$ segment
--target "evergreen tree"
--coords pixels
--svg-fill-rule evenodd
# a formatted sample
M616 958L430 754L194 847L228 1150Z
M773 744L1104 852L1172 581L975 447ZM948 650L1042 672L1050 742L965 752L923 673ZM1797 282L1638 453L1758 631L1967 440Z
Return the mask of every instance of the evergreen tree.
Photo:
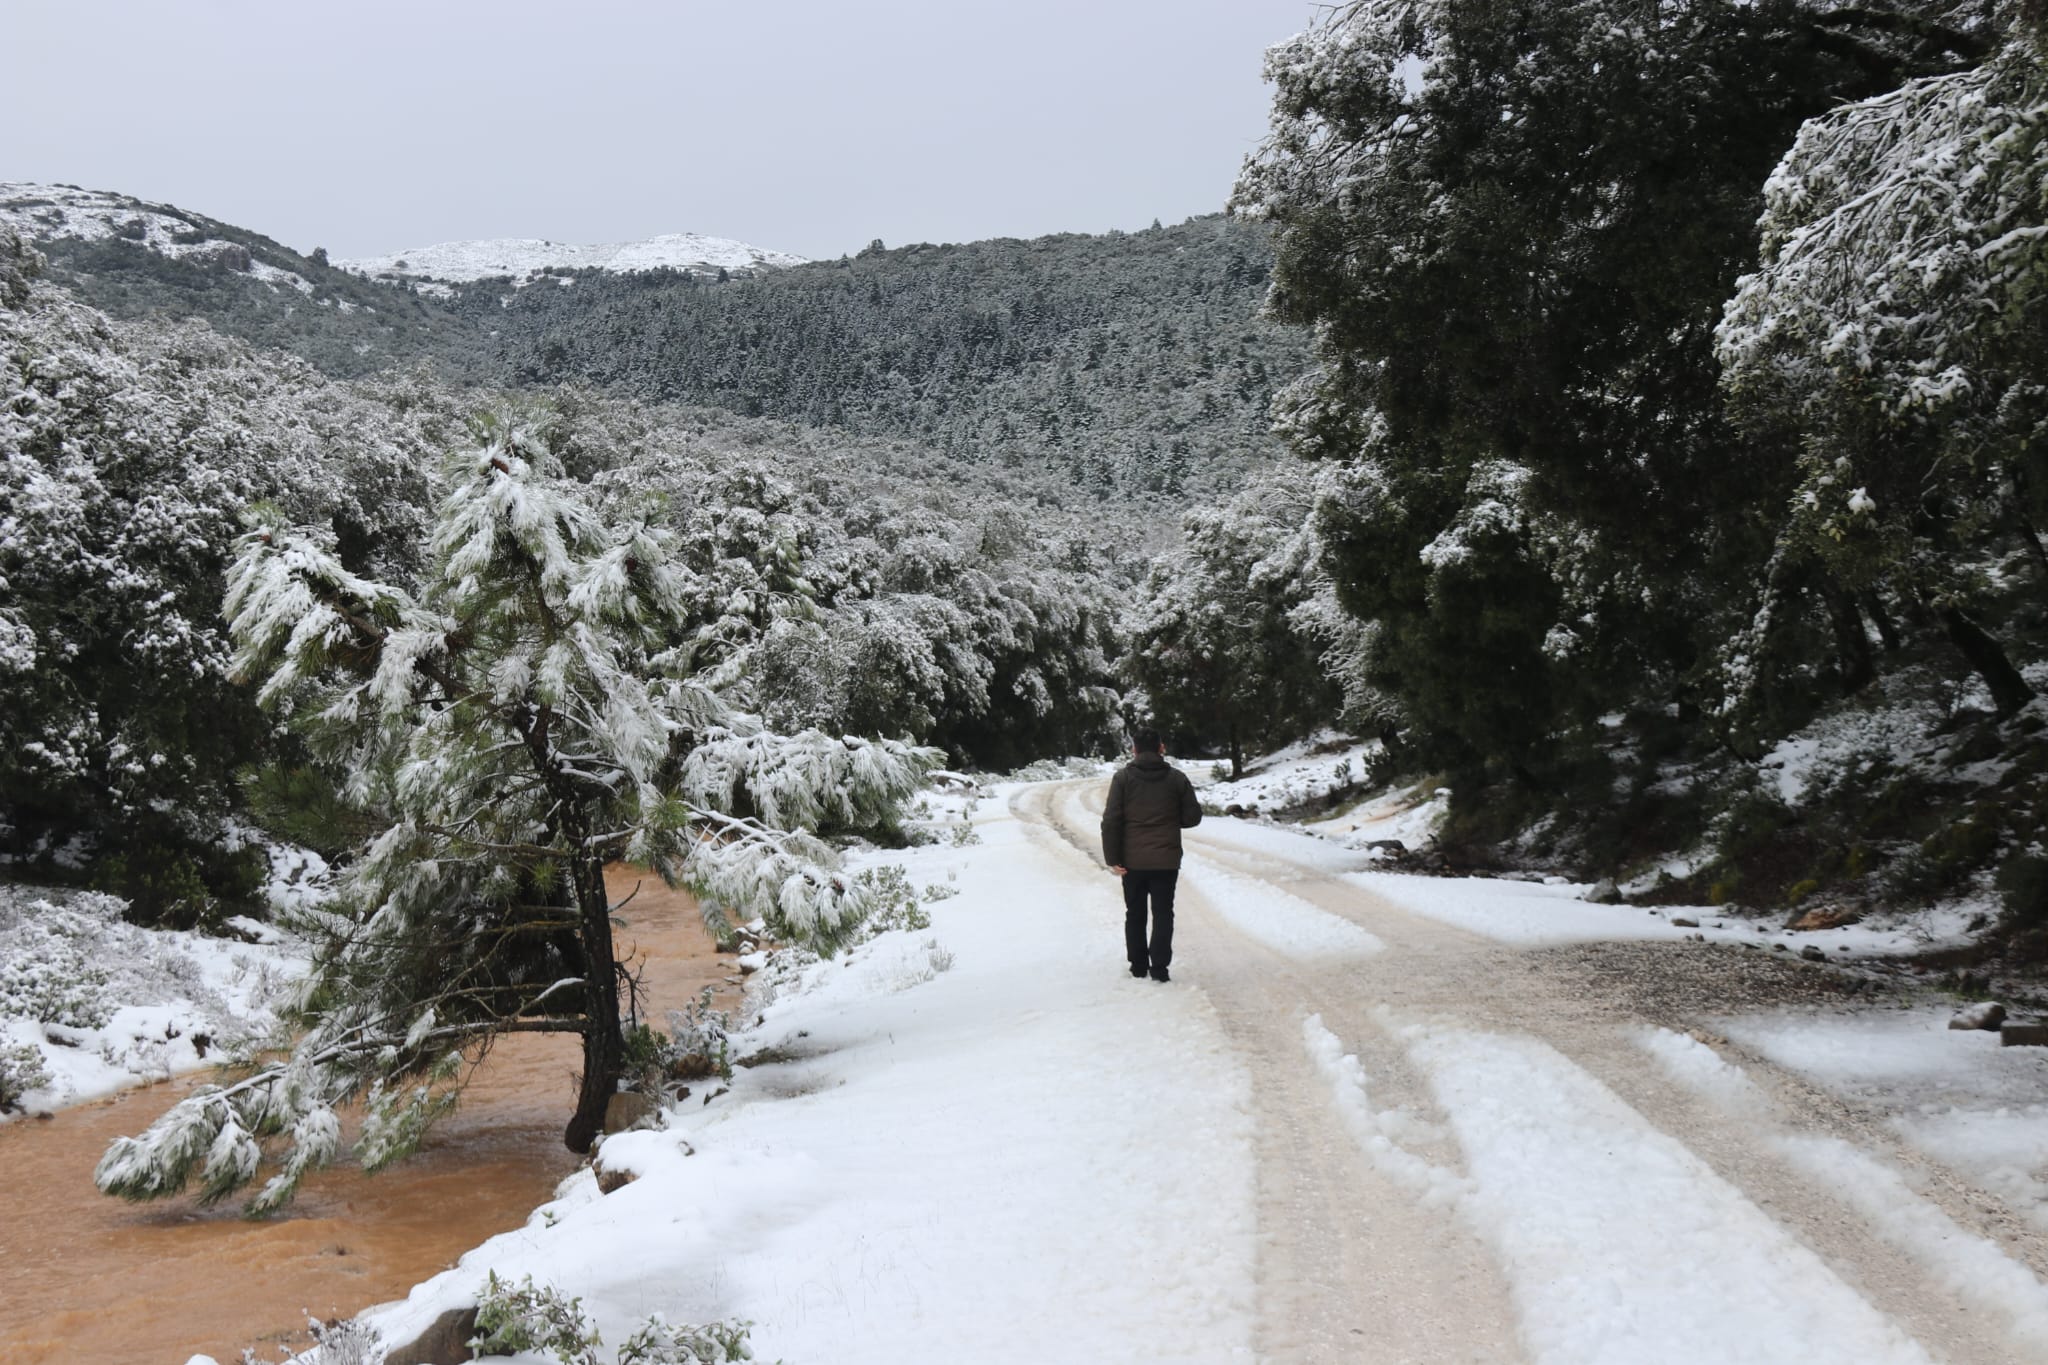
M1339 690L1318 658L1322 647L1300 616L1320 586L1306 492L1299 484L1265 479L1221 509L1198 509L1183 516L1181 547L1155 560L1142 597L1126 621L1129 639L1122 669L1142 690L1153 717L1190 743L1221 747L1241 776L1246 748L1285 740L1338 719Z
M1565 776L1600 715L1658 695L1688 704L1770 550L1753 508L1791 484L1789 443L1743 438L1730 426L1714 381L1713 330L1722 303L1755 250L1760 184L1804 118L1922 71L1956 69L1982 52L1982 39L1911 14L1812 8L1796 0L1689 0L1649 7L1613 0L1372 0L1345 6L1268 57L1277 90L1272 137L1242 174L1235 202L1278 224L1273 312L1317 329L1320 369L1279 399L1281 426L1297 450L1352 466L1319 515L1338 602L1375 628L1365 681L1395 698L1436 757L1475 777L1509 773L1541 786Z
M616 958L603 866L624 858L699 893L710 914L765 915L778 935L831 952L869 908L864 886L839 874L817 828L884 825L938 755L896 743L768 733L691 672L701 653L690 606L697 580L662 527L593 512L533 433L487 422L480 448L452 460L416 594L350 572L326 535L263 517L239 545L226 602L240 675L263 679L257 699L296 718L359 805L388 812L389 824L347 868L336 902L307 915L319 946L293 1022L303 1031L287 1053L237 1083L195 1091L139 1137L115 1141L95 1173L101 1190L137 1200L171 1195L196 1178L209 1202L253 1181L263 1161L263 1137L290 1133L282 1164L250 1206L272 1210L339 1150L338 1105L365 1102L357 1154L368 1171L406 1154L455 1100L463 1061L508 1031L572 1032L583 1039L583 1076L565 1144L587 1151L624 1068L622 1016L633 1003L630 970Z
M1965 665L1980 676L2000 713L2017 711L2034 693L1980 618L1995 594L1986 556L2023 546L2037 594L2048 572L2039 529L2048 510L2048 67L2039 30L2018 26L2010 43L1977 69L1924 79L1810 120L1768 183L1761 268L1740 282L1718 332L1724 386L1746 420L1761 431L1792 431L1800 441L1795 487L1769 512L1776 531L1773 566L1781 582L1825 575L1897 640L1896 618L1937 621ZM1780 593L1724 653L1726 707L1737 717L1755 712L1775 673L1799 666L1799 648L1787 635Z

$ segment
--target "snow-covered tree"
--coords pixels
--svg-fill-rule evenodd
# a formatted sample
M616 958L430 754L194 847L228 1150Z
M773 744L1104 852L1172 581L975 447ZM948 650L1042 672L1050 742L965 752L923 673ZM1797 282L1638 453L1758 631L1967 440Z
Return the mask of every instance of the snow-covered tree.
M1919 80L1809 120L1766 186L1761 269L1740 281L1717 334L1724 386L1752 424L1799 432L1798 482L1776 520L1779 576L1820 573L1875 608L1887 596L1897 611L1933 615L2006 713L2033 696L2002 648L1977 622L1987 556L2000 541L2025 545L2038 574L2048 575L2039 527L2048 516L2048 59L2038 33L2018 25L2010 42L1978 68ZM1763 679L1756 665L1773 644L1781 603L1774 598L1729 657L1729 694L1737 703Z
M1300 479L1261 480L1222 508L1198 508L1182 517L1182 545L1158 559L1127 621L1128 649L1122 667L1148 698L1151 719L1196 743L1219 745L1230 757L1234 774L1241 774L1246 747L1285 741L1338 719L1338 691L1319 662L1321 646L1297 618L1320 587L1309 490Z
M225 683L232 648L219 617L224 572L238 529L236 513L252 499L275 498L299 520L327 522L352 565L403 574L427 504L422 413L402 415L283 356L256 356L201 327L121 326L33 278L37 260L16 242L0 240L0 266L15 283L0 287L0 753L0 848L42 875L84 877L129 899L137 917L190 922L253 895L258 873L237 831L236 773L272 753L270 725Z
M293 718L363 806L388 812L389 824L347 868L336 900L305 917L320 946L293 1021L302 1031L287 1052L236 1083L195 1091L142 1135L113 1143L96 1173L103 1191L139 1200L172 1194L194 1179L215 1200L257 1178L268 1135L289 1134L279 1167L251 1204L259 1212L288 1201L302 1176L338 1153L338 1106L361 1100L366 1118L355 1151L367 1170L406 1154L456 1099L464 1062L504 1032L551 1031L581 1035L584 1075L565 1143L588 1150L623 1071L623 1014L633 1005L630 966L617 960L603 867L626 859L697 891L711 914L764 915L778 934L829 952L860 923L868 901L814 830L884 824L939 756L895 742L768 733L692 672L697 580L671 532L643 518L599 516L532 432L487 420L478 446L451 460L416 592L353 573L336 554L332 535L261 514L239 544L226 601L238 675L260 683L258 701Z
M1447 764L1555 783L1602 715L1658 696L1685 703L1704 658L1742 612L1725 585L1746 585L1769 553L1750 508L1789 479L1787 443L1747 438L1728 422L1712 361L1713 328L1734 281L1754 259L1761 184L1804 118L1922 72L1968 65L1986 41L1933 5L1890 10L1728 0L1355 0L1267 55L1275 96L1270 137L1242 172L1234 204L1278 225L1272 312L1315 329L1319 368L1275 401L1281 428L1298 453L1352 465L1353 475L1321 502L1320 531L1336 602L1374 627L1372 677Z

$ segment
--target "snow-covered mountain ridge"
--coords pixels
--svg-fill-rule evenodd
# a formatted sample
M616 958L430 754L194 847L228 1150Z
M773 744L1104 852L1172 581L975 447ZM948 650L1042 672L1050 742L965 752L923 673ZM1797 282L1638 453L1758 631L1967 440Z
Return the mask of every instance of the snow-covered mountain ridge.
M212 219L113 192L86 190L76 186L0 181L0 226L14 227L25 239L41 242L64 239L92 242L119 237L172 259L216 260L274 287L285 286L309 295L314 285L299 274L253 257L246 245L235 240L230 229Z
M681 232L625 243L575 244L528 237L448 242L412 248L389 255L334 261L335 266L379 279L417 279L453 283L508 276L520 283L557 270L594 268L617 274L666 268L713 274L722 269L733 273L780 269L806 263L806 258L721 238Z

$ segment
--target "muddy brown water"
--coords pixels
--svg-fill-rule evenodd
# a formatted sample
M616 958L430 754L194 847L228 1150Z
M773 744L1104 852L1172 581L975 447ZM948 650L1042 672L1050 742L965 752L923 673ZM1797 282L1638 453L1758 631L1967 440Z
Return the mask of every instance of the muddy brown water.
M371 1178L343 1165L310 1179L285 1214L261 1222L242 1219L235 1203L203 1210L189 1198L135 1206L97 1194L91 1174L109 1140L141 1131L204 1074L62 1111L47 1120L0 1125L0 1365L181 1365L196 1352L234 1363L246 1346L275 1361L283 1345L304 1345L306 1317L340 1318L403 1294L491 1235L518 1227L581 1160L562 1147L560 1135L573 1107L579 1045L568 1036L514 1035L502 1039L476 1073L457 1111L441 1123L418 1155ZM616 899L641 884L639 895L621 911L620 943L644 954L648 1015L656 1021L709 985L719 988L721 1007L738 1006L732 957L717 957L692 899L623 868L607 874Z

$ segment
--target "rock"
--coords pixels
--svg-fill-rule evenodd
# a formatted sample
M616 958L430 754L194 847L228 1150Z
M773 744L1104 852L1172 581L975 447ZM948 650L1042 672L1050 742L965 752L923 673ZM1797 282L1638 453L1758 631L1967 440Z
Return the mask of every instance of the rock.
M603 1126L606 1133L620 1133L646 1124L659 1112L659 1106L649 1096L631 1091L623 1091L613 1095L608 1102Z
M1670 922L1674 927L1695 929L1699 928L1699 922L1695 919L1684 917L1675 917Z
M1619 904L1622 898L1619 886L1612 878L1600 880L1586 896L1589 901L1601 904Z
M1789 927L1796 931L1813 931L1837 928L1858 922L1861 917L1857 912L1844 907L1818 907L1802 914Z
M1827 961L1826 953L1816 945L1807 944L1800 951L1800 956L1806 961Z
M1957 1012L1949 1022L1948 1029L1962 1031L1998 1031L2005 1020L2007 1012L2004 1006L1997 1002L1986 1001L1971 1005Z
M606 1167L599 1162L593 1168L600 1193L607 1195L632 1183L637 1179L637 1174L628 1170Z
M477 1307L471 1306L446 1311L426 1328L419 1338L388 1351L383 1358L383 1365L460 1365L475 1358L467 1343L476 1333Z
M2006 1020L2000 1030L2001 1045L2048 1046L2048 1021L2036 1020L2022 1022Z
M1367 841L1362 846L1365 850L1384 853L1395 856L1404 856L1408 851L1406 844L1400 839L1376 839Z
M1782 952L1789 951L1789 946L1782 942L1774 942L1770 945L1773 950Z

